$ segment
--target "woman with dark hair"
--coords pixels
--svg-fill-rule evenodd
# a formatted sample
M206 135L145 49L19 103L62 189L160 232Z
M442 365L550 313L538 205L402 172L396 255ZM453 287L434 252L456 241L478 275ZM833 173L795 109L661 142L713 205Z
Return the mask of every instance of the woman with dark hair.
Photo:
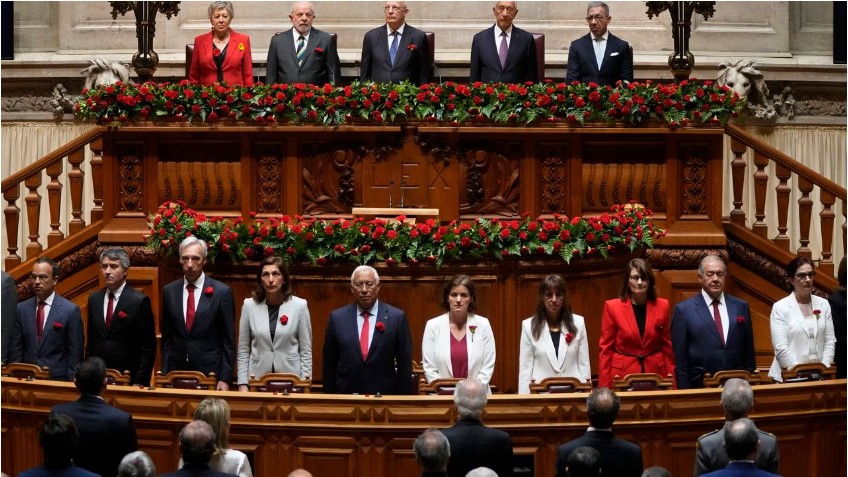
M195 38L188 79L206 85L224 81L231 85L253 86L253 75L250 39L248 35L236 32L229 27L234 15L233 4L228 1L214 1L209 5L207 13L211 24L211 31L200 35Z
M257 277L257 287L253 293L253 297L244 300L240 321L237 359L238 365L238 382L240 391L248 391L248 378L252 375L258 378L268 373L292 373L308 380L312 374L312 327L306 300L292 295L290 277L284 262L280 257L272 256L262 260Z
M655 278L650 264L645 259L637 258L631 260L623 277L619 297L605 302L602 316L598 375L598 387L606 387L612 389L614 377L618 375L622 378L631 373L655 373L664 377L675 372L675 364L670 333L669 308L668 300L656 297Z
M812 261L806 257L795 257L787 266L786 270L792 289L792 293L775 303L772 308L770 320L771 335L775 358L769 371L769 376L776 381L782 382L782 371L802 363L820 363L830 367L833 363L836 338L834 332L831 310L827 300L813 294L815 272Z
M836 379L842 379L846 378L846 259L844 256L840 261L838 268L837 276L839 287L828 299L831 309L834 331L836 340L835 351Z
M556 376L574 377L585 382L591 380L591 372L588 349L588 340L583 316L573 314L567 298L566 280L558 275L553 274L545 277L538 287L538 296L535 315L522 321L521 330L518 394L529 394L529 386L532 379L539 383L546 378Z
M488 319L476 314L476 288L472 280L466 275L456 275L444 285L442 306L447 312L426 322L422 345L423 367L427 382L442 378L474 378L486 384L490 383L494 369L496 356L495 342L490 324Z

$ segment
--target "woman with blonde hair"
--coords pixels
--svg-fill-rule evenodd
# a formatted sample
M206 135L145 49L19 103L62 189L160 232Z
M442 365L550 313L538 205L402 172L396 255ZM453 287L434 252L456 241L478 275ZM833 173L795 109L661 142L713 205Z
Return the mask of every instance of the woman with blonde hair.
M210 425L215 433L215 451L208 464L211 470L224 473L236 475L240 477L254 477L247 457L243 452L229 448L228 440L230 423L230 408L225 400L217 398L207 397L200 402L194 413L194 420L204 421ZM181 458L179 468L183 468L183 462Z

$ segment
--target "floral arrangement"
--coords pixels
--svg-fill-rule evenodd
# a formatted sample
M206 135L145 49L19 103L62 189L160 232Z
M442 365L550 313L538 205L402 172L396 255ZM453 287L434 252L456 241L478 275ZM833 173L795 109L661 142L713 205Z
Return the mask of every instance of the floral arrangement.
M113 84L85 90L75 105L77 119L116 126L131 121L160 120L211 123L225 120L270 125L281 123L335 126L358 121L377 123L411 121L422 121L457 125L481 122L514 125L541 123L575 126L590 122L637 124L660 122L674 128L694 124L723 125L745 107L736 93L711 81L699 81L694 79L668 84L659 84L650 82L621 84L615 87L575 82L570 84L552 82L517 84L460 83L450 82L413 85L407 82L382 84L354 82L348 86L293 84L257 84L251 87L234 86L221 83L205 86L186 80L175 83Z
M146 236L147 246L160 254L177 256L179 243L188 236L195 236L209 243L208 258L212 260L223 255L234 261L259 260L265 256L279 256L288 262L307 261L320 266L339 261L351 261L362 264L383 260L389 267L401 264L416 265L422 263L440 265L447 260L519 257L559 257L568 263L575 257L607 256L622 249L632 251L639 247L653 247L654 240L664 235L666 231L653 227L651 211L635 204L613 206L610 211L596 217L571 217L556 215L550 220L531 219L527 213L519 220L477 219L472 222L453 221L443 224L431 219L415 224L406 223L403 215L394 220L336 219L331 221L289 216L259 218L252 212L249 218L239 217L232 221L215 217L209 218L189 208L181 201L163 203L154 214L149 215L149 232Z

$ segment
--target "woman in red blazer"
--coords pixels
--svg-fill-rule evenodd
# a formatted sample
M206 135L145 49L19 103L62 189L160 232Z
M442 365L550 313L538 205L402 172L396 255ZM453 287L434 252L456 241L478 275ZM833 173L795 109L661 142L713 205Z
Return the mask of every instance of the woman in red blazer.
M622 378L631 373L655 373L665 377L669 374L674 374L675 365L670 333L669 305L668 300L656 297L655 280L650 264L642 259L634 259L629 262L627 272L624 276L619 298L606 301L604 307L601 330L598 387L613 388L613 378L618 375Z
M208 7L208 14L212 27L212 31L195 37L194 50L188 79L206 85L226 80L227 84L250 86L254 85L253 78L250 39L248 35L238 33L230 29L230 23L233 17L233 7L230 1L215 1Z

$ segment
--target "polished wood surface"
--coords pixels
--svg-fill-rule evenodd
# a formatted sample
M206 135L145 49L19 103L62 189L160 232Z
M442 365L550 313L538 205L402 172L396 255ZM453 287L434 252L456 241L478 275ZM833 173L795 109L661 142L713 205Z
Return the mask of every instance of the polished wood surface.
M195 407L207 395L225 396L232 410L230 446L252 455L255 477L282 476L296 467L306 467L316 476L376 477L419 474L412 451L413 439L425 429L450 427L456 419L451 396L326 396L318 394L277 394L249 392L225 392L109 386L104 396L109 403L131 413L137 428L140 448L153 456L158 473L174 470L179 459L178 432L192 418ZM760 428L777 435L781 457L780 472L784 477L846 476L846 379L821 382L754 386L755 402L751 416ZM622 410L613 428L618 436L641 445L645 467L661 464L677 476L691 476L697 437L721 426L720 389L620 393ZM517 458L534 467L536 476L552 476L557 446L586 432L585 394L493 395L489 400L483 422L510 433ZM37 442L37 433L52 405L78 398L73 384L48 381L28 381L2 377L2 471L12 476L39 463L42 457Z

